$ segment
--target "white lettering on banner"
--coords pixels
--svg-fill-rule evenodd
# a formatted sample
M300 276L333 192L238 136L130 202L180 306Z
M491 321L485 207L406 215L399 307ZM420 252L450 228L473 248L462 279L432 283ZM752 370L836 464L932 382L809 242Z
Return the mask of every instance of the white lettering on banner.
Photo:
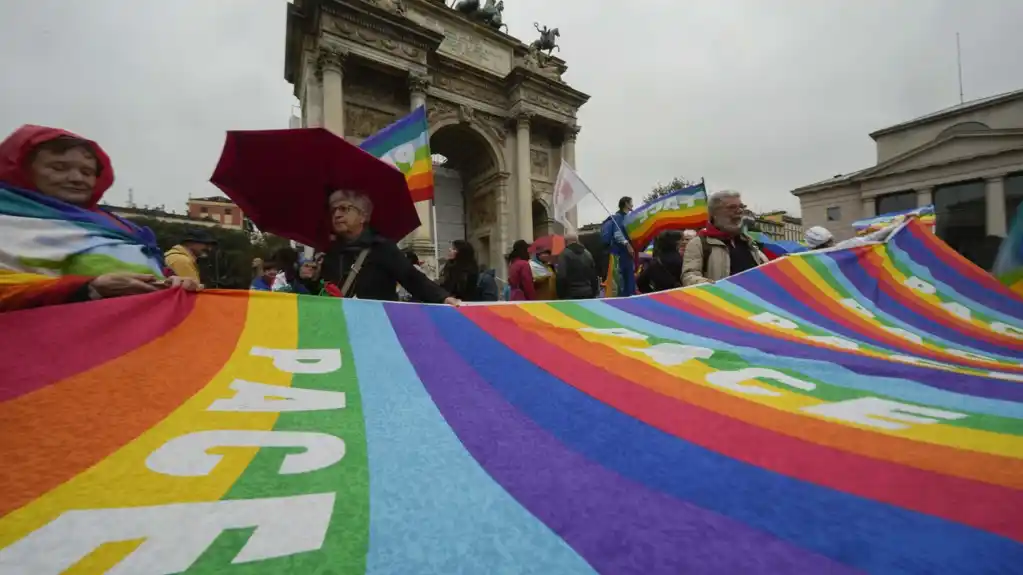
M899 354L888 356L891 360L928 367L943 369L956 369L953 365L919 357Z
M910 424L931 424L938 423L942 420L953 420L965 418L965 414L917 406L874 397L864 397L833 403L828 403L802 408L803 412L839 420L890 430L898 430L908 428Z
M696 194L690 194L686 195L672 196L654 203L642 212L637 219L638 223L644 222L652 216L662 211L671 211L678 210L681 206L689 207L693 207L697 199Z
M864 307L855 300L851 298L845 298L840 300L841 304L848 308L849 308L868 318L874 318L875 316L872 312Z
M269 412L311 411L341 409L346 406L345 393L255 383L236 379L230 384L230 388L238 392L232 398L215 400L206 411Z
M274 349L259 347L254 347L249 351L252 356L265 357L273 359L273 366L284 372L299 374L323 374L332 372L341 368L342 364L341 353L339 349Z
M269 447L304 448L303 452L286 454L279 470L281 475L300 474L328 467L340 461L345 456L345 442L334 435L314 432L239 430L217 430L195 432L172 439L150 454L146 461L147 467L155 472L173 476L196 477L209 475L224 456L207 453L209 449L217 447Z
M1011 381L1023 382L1023 374L1019 373L1003 372L994 371L990 371L986 373L988 377Z
M923 339L918 335L902 328L891 326L882 326L882 329L906 340L918 344L923 344Z
M1001 334L1017 338L1023 338L1023 329L1001 322L992 322L989 327L994 331Z
M680 365L694 359L708 359L714 354L713 350L704 347L684 345L673 343L661 343L645 348L628 348L632 351L643 353L658 363L665 366L675 366Z
M290 497L173 504L159 506L67 511L46 525L0 551L0 573L5 575L19 573L38 575L56 575L65 571L103 544L146 538L137 548L109 571L107 575L150 574L167 574L185 572L225 530L256 527L232 562L236 564L276 558L320 549L324 542L334 505L334 492Z
M931 284L915 276L912 276L903 281L904 285L911 289L928 295L932 295L936 293L936 288Z
M951 355L971 360L989 362L997 363L998 360L990 357L974 353L969 351L957 349L948 348L943 351Z
M799 327L797 324L790 320L769 312L764 312L757 315L749 317L748 319L754 322L766 325L770 325L784 329L794 329Z
M957 302L944 302L939 305L953 315L970 322L972 319L972 314L970 309Z
M798 389L809 391L816 389L815 383L803 381L778 371L770 369L752 367L731 371L719 371L706 374L705 378L707 382L719 387L746 394L772 396L782 396L780 392L774 390L751 385L742 385L742 382L753 379L771 379Z
M647 340L647 336L628 329L618 327L620 328L582 328L578 331L601 335L605 335L623 338L643 341Z
M855 350L859 349L859 345L855 342L847 339L835 336L806 336L809 340L840 348L851 350Z

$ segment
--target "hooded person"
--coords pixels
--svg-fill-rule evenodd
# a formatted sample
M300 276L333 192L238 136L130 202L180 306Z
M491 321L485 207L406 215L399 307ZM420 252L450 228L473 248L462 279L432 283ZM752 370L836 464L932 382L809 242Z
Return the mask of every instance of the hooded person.
M0 246L0 311L4 311L148 293L167 287L183 287L189 290L201 289L197 282L181 278L165 278L161 253L151 232L98 207L99 201L115 180L110 158L96 143L61 129L27 125L18 129L0 143L0 234L4 239Z
M200 275L198 264L198 259L205 257L217 242L209 233L203 230L189 230L185 234L180 243L174 246L164 254L166 265L177 277L190 278L199 283Z
M824 249L829 248L835 245L835 241L831 232L827 229L821 226L813 226L806 231L805 236L805 243L811 250Z

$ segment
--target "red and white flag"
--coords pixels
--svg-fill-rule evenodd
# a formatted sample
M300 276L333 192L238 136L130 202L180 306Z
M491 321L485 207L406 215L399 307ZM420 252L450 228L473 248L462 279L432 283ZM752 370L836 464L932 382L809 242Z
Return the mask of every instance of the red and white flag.
M568 218L568 212L574 208L585 196L594 194L570 165L562 161L553 191L553 219L561 223L568 228L574 227Z

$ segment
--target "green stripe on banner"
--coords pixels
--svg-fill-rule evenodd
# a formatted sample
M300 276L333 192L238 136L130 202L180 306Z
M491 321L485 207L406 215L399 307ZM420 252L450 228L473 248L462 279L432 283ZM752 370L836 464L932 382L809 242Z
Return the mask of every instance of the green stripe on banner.
M344 440L346 451L341 461L324 469L293 475L280 475L278 471L285 455L300 450L273 448L260 450L224 499L246 499L335 492L336 496L329 530L319 551L250 563L234 564L230 563L247 541L253 529L242 529L225 532L190 569L189 573L234 573L250 575L277 575L283 573L324 574L361 574L365 572L369 538L369 484L366 437L361 397L340 299L298 296L299 349L341 349L342 369L329 374L295 374L291 387L342 392L346 393L346 408L334 410L281 413L273 430L328 433Z

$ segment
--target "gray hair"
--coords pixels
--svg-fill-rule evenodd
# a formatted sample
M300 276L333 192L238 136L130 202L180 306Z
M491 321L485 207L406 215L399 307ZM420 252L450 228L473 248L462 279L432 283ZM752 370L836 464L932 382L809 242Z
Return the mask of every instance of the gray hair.
M712 212L727 199L734 198L741 198L741 193L734 190L721 190L712 193L709 195L707 204L708 208L708 212Z
M369 197L360 192L351 190L336 190L329 195L333 198L335 194L339 194L339 201L345 201L350 203L357 207L364 215L368 219L372 216L373 204Z

